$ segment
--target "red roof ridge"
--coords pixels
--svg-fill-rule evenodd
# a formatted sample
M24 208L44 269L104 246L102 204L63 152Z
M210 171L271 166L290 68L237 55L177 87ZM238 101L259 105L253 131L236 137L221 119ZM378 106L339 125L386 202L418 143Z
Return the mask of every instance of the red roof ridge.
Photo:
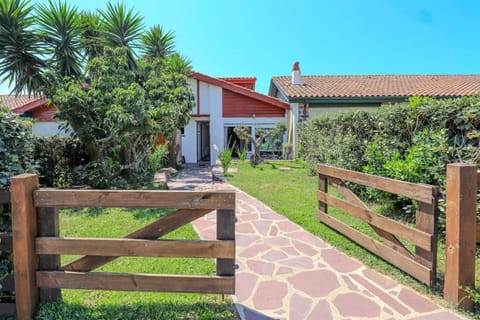
M281 100L255 91L235 84L222 79L213 77L197 72L193 72L191 75L192 78L208 83L218 86L222 88L254 99L268 103L273 105L287 110L290 109L289 104L284 102Z

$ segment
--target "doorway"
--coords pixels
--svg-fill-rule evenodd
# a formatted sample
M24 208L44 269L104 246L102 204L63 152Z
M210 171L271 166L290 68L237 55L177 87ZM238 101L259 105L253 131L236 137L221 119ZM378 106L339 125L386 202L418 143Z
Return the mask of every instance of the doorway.
M210 161L210 141L209 126L209 122L197 122L197 161L200 162L206 161Z

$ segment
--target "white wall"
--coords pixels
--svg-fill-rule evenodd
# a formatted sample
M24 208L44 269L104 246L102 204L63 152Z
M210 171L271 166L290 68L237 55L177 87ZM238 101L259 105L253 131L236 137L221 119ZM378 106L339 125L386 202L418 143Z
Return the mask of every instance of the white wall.
M209 104L208 106L210 114L210 146L216 145L221 152L224 148L224 121L222 113L222 88L210 85L209 88L209 92L208 96ZM211 165L214 165L218 157L218 153L215 149L211 147L210 161ZM201 103L201 107L203 110L202 101Z
M197 128L196 121L192 119L187 125L184 129L184 133L181 138L181 150L182 154L185 158L186 163L197 163L197 141L196 134Z
M32 130L33 134L40 136L48 136L57 135L66 136L70 136L71 130L66 129L68 130L67 131L63 130L60 129L60 124L56 122L35 122L32 127Z

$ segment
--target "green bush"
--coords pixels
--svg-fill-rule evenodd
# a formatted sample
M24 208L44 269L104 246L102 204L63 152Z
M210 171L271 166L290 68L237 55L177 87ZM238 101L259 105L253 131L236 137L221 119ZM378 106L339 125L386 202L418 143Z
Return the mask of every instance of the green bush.
M232 149L228 148L227 148L219 153L219 157L222 167L223 171L223 175L226 175L231 164L233 152Z
M33 140L31 127L31 123L21 118L7 110L0 108L0 189L8 189L11 177L26 172L35 172L35 163L33 159ZM10 206L6 205L0 205L0 232L7 232L11 231L11 217ZM10 251L0 251L0 276L12 272L13 268L13 263L12 256ZM13 294L9 293L3 292L0 298L1 302L9 302L14 301Z
M167 157L167 150L165 146L166 145L159 144L161 145L156 146L154 151L149 155L149 161L150 169L154 171L155 172L159 171L160 169L164 167L168 160Z
M347 113L325 115L305 122L299 126L298 145L300 156L307 162L309 170L314 173L316 163L324 163L339 167L412 182L437 185L444 189L446 164L456 162L464 162L480 164L480 96L453 99L411 98L408 103L382 107L374 111L359 111ZM379 199L389 209L408 211L411 216L416 204L410 201L382 193L359 189L363 191L362 197Z
M75 170L76 167L88 164L88 154L80 141L71 137L53 136L48 137L36 137L34 140L34 158L39 166L40 184L46 187L56 187L63 188L81 184L79 177Z

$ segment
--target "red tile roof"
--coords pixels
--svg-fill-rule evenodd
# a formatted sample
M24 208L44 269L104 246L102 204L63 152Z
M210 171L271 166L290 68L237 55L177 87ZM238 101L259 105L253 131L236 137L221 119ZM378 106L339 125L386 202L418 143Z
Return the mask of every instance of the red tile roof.
M272 78L270 94L272 94L273 85L277 87L284 95L290 98L333 98L337 97L341 98L366 97L398 97L421 96L447 97L468 96L480 93L480 75L336 75L332 76L301 76L302 85L294 85L290 84L291 76L276 76Z
M224 80L228 82L234 83L234 84L245 87L252 90L255 90L256 77L219 77L219 79Z
M290 109L290 105L283 101L273 97L265 95L244 87L218 78L211 77L201 73L195 72L190 76L194 79L208 83L222 88L245 96L261 101L286 110Z
M0 95L0 108L5 107L13 111L14 110L23 107L25 107L33 105L37 105L38 102L42 104L46 103L46 99L42 97L36 96L21 95L17 96L13 95ZM29 110L24 110L27 111Z

